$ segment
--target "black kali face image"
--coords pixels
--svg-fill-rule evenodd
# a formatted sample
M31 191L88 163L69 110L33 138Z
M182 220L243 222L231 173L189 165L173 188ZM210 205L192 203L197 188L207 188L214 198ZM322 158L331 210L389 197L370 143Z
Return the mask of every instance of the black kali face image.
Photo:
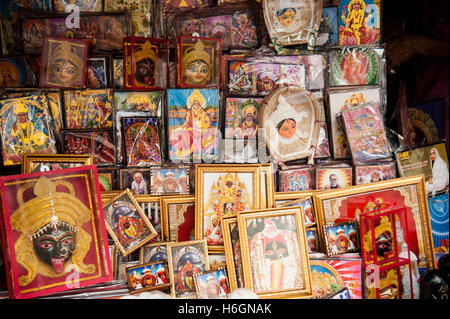
M377 255L384 258L387 258L392 251L393 247L392 246L393 237L392 237L391 233L386 231L376 238L376 247Z

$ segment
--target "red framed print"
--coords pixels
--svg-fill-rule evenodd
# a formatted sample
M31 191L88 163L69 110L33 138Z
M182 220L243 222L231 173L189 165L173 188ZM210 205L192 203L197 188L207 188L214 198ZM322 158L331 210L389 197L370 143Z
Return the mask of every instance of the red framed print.
M9 297L16 299L29 299L105 282L112 280L112 269L99 186L96 166L88 166L2 177L0 179L0 188L3 209L2 228L2 239L5 256L8 285Z
M61 88L83 88L85 84L87 73L87 58L89 43L87 40L78 40L59 37L51 37L45 36L43 42L39 85L40 87Z

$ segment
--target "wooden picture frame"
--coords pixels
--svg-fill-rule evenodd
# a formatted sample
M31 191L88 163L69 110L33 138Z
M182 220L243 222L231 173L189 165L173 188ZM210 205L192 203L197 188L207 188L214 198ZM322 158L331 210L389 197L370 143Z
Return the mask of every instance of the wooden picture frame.
M137 195L143 195L150 194L150 172L149 168L126 168L119 170L119 188L123 190L124 189L128 188L133 191Z
M305 230L300 208L296 207L276 208L262 210L257 210L238 213L238 223L243 262L245 288L251 289L261 298L306 298L311 297L313 293L312 288L311 275L305 237ZM266 249L272 250L277 256L273 258L265 257ZM277 233L276 239L265 235L269 229ZM277 251L282 245L284 252L279 256ZM264 258L276 259L276 263L269 262ZM278 228L283 224L283 228ZM271 242L272 246L268 246Z
M158 235L153 226L137 201L134 197L129 189L125 189L117 195L104 206L105 221L106 227L110 236L114 241L117 247L124 257L128 255ZM121 221L131 223L134 229L128 228L120 224Z
M414 242L415 247L410 247L414 252L418 258L419 268L428 268L432 269L436 268L436 259L433 250L433 242L431 232L431 225L427 199L425 188L425 181L423 175L400 178L369 184L359 185L331 191L318 192L314 194L314 205L316 209L316 215L320 224L322 225L353 220L361 213L372 211L382 208L387 209L393 206L394 201L398 205L404 205L407 209L407 217L410 223L408 236L411 237ZM322 239L324 235L323 230L320 229Z
M167 262L165 261L157 261L154 262L126 267L127 282L130 294L139 293L145 291L160 290L164 290L172 285L169 280ZM158 285L158 279L160 282Z
M225 267L220 267L216 269L194 274L193 279L198 300L199 299L212 299L223 298L227 296L230 291L230 287L226 269Z
M196 297L195 289L192 276L193 274L200 272L209 270L208 249L205 238L201 240L197 240L174 243L168 243L167 247L168 249L168 255L171 286L171 297L176 298L191 299ZM185 270L188 270L192 275L188 275ZM183 255L187 256L187 258L182 259ZM186 265L187 260L191 261ZM188 276L192 278L185 278Z
M81 155L59 154L42 154L25 153L23 156L21 171L22 174L41 171L45 171L72 167L87 166L93 164L93 155ZM46 164L45 168L41 167ZM60 167L54 166L56 165Z
M220 218L224 215L232 215L239 211L256 209L260 209L260 165L222 164L198 164L195 168L195 198L196 202L195 209L195 238L198 239L206 238L210 251L223 251L223 237L221 233ZM226 185L231 182L234 188L239 187L239 192L249 200L244 199L242 200L237 197L238 192L233 189L228 195L220 194L231 187ZM246 179L247 184L242 181L242 179ZM251 190L247 189L251 186Z
M191 237L191 233L195 232L195 195L178 195L176 196L161 196L160 201L161 211L164 221L163 227L165 236L163 240L170 241L187 241L196 239ZM172 216L170 206L172 205L187 205L182 208L184 211L183 216L178 216L181 210L176 206L176 216ZM180 225L184 224L187 223L184 227L180 235ZM187 206L194 206L189 212ZM180 218L182 223L178 223ZM176 230L176 235L172 233Z

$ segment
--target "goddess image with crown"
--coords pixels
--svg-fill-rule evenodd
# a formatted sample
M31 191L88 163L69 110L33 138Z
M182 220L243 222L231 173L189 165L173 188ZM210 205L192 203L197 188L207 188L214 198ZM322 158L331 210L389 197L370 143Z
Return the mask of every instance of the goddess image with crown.
M135 63L134 70L134 82L136 86L143 87L150 87L155 86L155 76L157 72L157 65L158 47L153 45L147 40L142 46L140 50L137 50L134 54L134 59Z
M211 54L206 51L205 46L201 40L198 40L195 45L186 49L183 56L182 61L182 76L184 84L193 85L205 85L210 83L212 76L213 70L213 66Z
M370 27L368 25L368 19L372 17L372 13L366 14L366 3L362 0L351 0L348 4L347 8L343 7L341 14L341 19L344 25L339 25L339 45L353 45L374 44L379 41L380 33L376 28ZM347 16L345 15L347 10Z

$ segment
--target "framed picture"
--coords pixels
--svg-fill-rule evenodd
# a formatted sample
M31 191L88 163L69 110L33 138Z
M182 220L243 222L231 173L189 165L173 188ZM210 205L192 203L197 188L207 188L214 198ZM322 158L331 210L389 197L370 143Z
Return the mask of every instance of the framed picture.
M222 225L224 242L225 252L227 263L227 270L228 276L230 283L230 290L233 291L239 288L243 288L245 286L244 279L242 257L240 239L237 218L237 216L222 216Z
M149 291L157 289L160 290L164 290L170 287L171 285L168 274L167 262L162 261L155 262L128 267L126 268L127 280L128 287L131 294L140 292L145 291Z
M124 74L124 79L123 88L129 90L163 90L169 86L169 40L144 37L131 36L123 39L123 60L126 66Z
M306 196L302 198L291 201L285 202L279 205L276 206L279 207L301 207L302 209L302 214L304 218L305 227L309 227L314 226L317 224L317 218L316 220L313 204L313 198L312 193L310 196Z
M308 297L312 296L311 276L305 237L305 231L299 207L291 208L279 208L242 212L238 213L238 223L243 263L245 288L251 289L261 298L289 298Z
M0 188L3 210L1 226L5 266L8 273L7 279L9 299L23 299L34 298L68 290L107 282L113 280L110 255L108 251L108 241L98 183L96 166L91 165L81 167L0 177ZM50 248L60 245L65 249L55 250Z
M79 40L56 37L51 37L45 36L43 42L41 67L40 72L39 87L62 88L83 88L85 84L87 73L87 55L89 44L87 40Z
M395 154L400 177L404 177L424 174L426 182L425 183L427 194L434 194L450 190L449 189L449 162L445 142L434 144L400 152Z
M283 204L286 204L290 202L295 201L293 204L297 205L300 203L296 200L304 199L303 198L312 196L316 191L312 190L310 191L286 192L275 192L274 195L274 207L277 207Z
M190 194L190 171L188 166L175 166L171 167L165 166L163 167L154 167L150 168L151 190L151 194L156 195L165 195L186 194Z
M317 144L320 130L319 111L320 107L314 95L310 94L306 89L299 87L285 87L274 90L262 103L259 115L259 122L265 131L264 137L271 155L277 162L284 162L298 159L307 158Z
M65 129L112 129L113 97L111 89L88 89L86 90L79 90L75 91L71 90L65 90L64 93L65 117Z
M171 288L171 296L175 298L191 299L196 298L195 286L193 276L198 273L209 270L208 251L205 239L201 240L189 241L168 244L168 253L170 276L172 285Z
M179 195L175 196L165 196L161 197L161 213L164 217L165 223L164 225L165 241L173 241L177 242L195 240L195 196L193 195L185 196L187 195Z
M314 205L316 209L316 215L320 224L336 223L354 220L361 213L382 209L388 209L393 207L393 205L404 206L407 210L406 217L408 221L408 232L406 233L404 229L398 231L399 235L407 238L408 248L416 257L420 268L434 268L436 264L432 240L430 221L430 217L428 210L424 176L416 176L411 177L400 178L364 185L353 186L345 189L336 190L332 192L325 191L314 194ZM399 242L403 243L406 241L399 236Z
M148 243L158 242L163 241L166 236L164 226L166 222L166 217L162 213L160 202L161 198L160 196L148 195L141 195L135 194L134 197L153 226L157 234L157 236L151 239Z
M109 234L114 241L117 247L124 257L132 252L139 248L153 238L157 236L157 232L152 225L139 204L131 193L129 189L125 189L107 204L104 206L104 210L106 225Z
M112 188L116 188L115 183L114 171L100 171L99 169L98 175L100 187L100 192L106 191L110 191L114 189Z
M225 267L220 267L222 268L216 269L194 274L193 277L195 288L197 295L197 299L208 299L225 298L230 291L230 287Z
M217 160L219 155L218 137L219 107L219 93L218 89L167 89L168 107L168 145L169 159L173 162L186 162L190 163L194 160L198 161L201 160L208 161Z
M328 93L328 110L330 126L330 134L333 151L333 157L336 159L350 158L351 156L344 130L340 126L337 121L337 116L341 111L360 105L368 103L378 104L382 102L381 89L380 87L369 87L365 88L344 90L333 90Z
M208 255L209 264L210 266L210 270L215 270L222 267L226 267L226 257L224 252L216 252L218 253L209 252Z
M99 165L109 165L114 164L115 158L115 147L113 141L113 134L112 130L63 130L64 142L64 154L73 154L77 155L82 154L93 154L94 164Z
M157 165L161 164L161 147L160 143L158 118L154 117L121 117L124 143L124 149L126 156L126 166L144 166Z
M305 236L307 241L308 253L316 253L321 251L320 241L319 234L317 230L317 227L308 227L305 232Z
M338 29L338 6L332 6L323 6L322 11L322 15L317 37L315 44L315 47L324 46L334 45L338 43L339 38Z
M448 251L449 243L449 235L450 230L449 223L449 193L445 193L434 196L428 196L428 205L431 223L431 228L433 240L435 254L439 256L439 254L444 254Z
M260 175L261 179L260 186L261 193L260 200L260 208L269 208L273 207L274 203L274 192L275 188L274 179L274 171L272 163L267 163L265 164L260 164Z
M26 153L23 154L22 169L22 174L34 172L41 172L59 169L69 168L71 167L88 166L93 164L93 155L77 155L55 154L32 154Z
M264 19L269 37L281 46L285 46L307 44L314 42L313 38L313 34L319 30L322 12L322 2L307 3L305 0L287 1L262 0L262 4ZM308 11L304 12L306 7Z
M351 167L345 168L347 167L329 167L325 168L316 168L315 174L316 176L316 190L323 190L343 188L347 187L352 186L353 180L352 176L353 174L353 170Z
M134 192L134 194L139 195L150 194L150 171L147 167L147 169L119 169L120 177L120 189L124 189L128 188Z
M87 60L88 73L86 80L86 88L105 88L109 87L108 74L108 57L92 57Z
M363 291L362 264L361 259L354 259L333 257L333 258L310 259L310 265L313 287L313 298L326 298L332 294L340 291L345 288L347 288L351 299L363 299Z
M339 10L341 17L339 20L339 45L343 46L348 45L375 45L380 44L381 32L381 0L360 0L356 1L352 0L339 1Z
M81 12L101 12L103 7L102 4L102 0L98 0L86 1L81 2L72 0L66 1L68 0L54 0L53 4L54 3L53 7L56 12L67 12L67 8L71 8L68 6L73 6L79 10Z
M221 40L212 38L185 36L178 36L177 41L176 54L177 70L176 85L180 88L188 88L192 87L199 88L216 87L219 85L221 56Z
M28 63L25 57L12 57L10 58L4 58L0 59L0 74L2 74L2 78L0 80L0 88L10 88L31 87L35 86L33 77Z
M141 246L140 251L139 260L142 264L161 261L168 261L167 244L167 242L157 242L155 243L147 244L143 246Z
M235 215L239 212L260 208L260 166L254 165L222 164L223 165L198 164L195 171L196 183L195 194L196 198L195 213L195 238L200 239L205 238L210 250L223 250L223 238L222 227L220 223L222 216Z
M119 89L123 88L123 58L113 58L112 61L112 77L113 87L115 88L119 88Z
M354 167L355 177L355 185L367 184L381 181L393 179L397 177L397 171L395 162L388 163L382 164L382 163L375 165L359 165Z
M254 62L238 61L230 60L232 61L228 61L228 78L227 89L230 94L247 95L256 94L256 85L254 73Z
M300 191L313 190L315 185L315 179L314 172L315 172L314 168L291 168L293 169L280 170L278 171L279 177L279 188L278 188L280 192L293 192Z
M353 221L348 221L346 222L329 224L323 225L324 231L324 246L327 256L339 255L352 252L356 252L360 251L359 236L359 230L357 224Z
M258 134L258 114L262 98L246 98L226 97L225 134L225 138L257 138Z

